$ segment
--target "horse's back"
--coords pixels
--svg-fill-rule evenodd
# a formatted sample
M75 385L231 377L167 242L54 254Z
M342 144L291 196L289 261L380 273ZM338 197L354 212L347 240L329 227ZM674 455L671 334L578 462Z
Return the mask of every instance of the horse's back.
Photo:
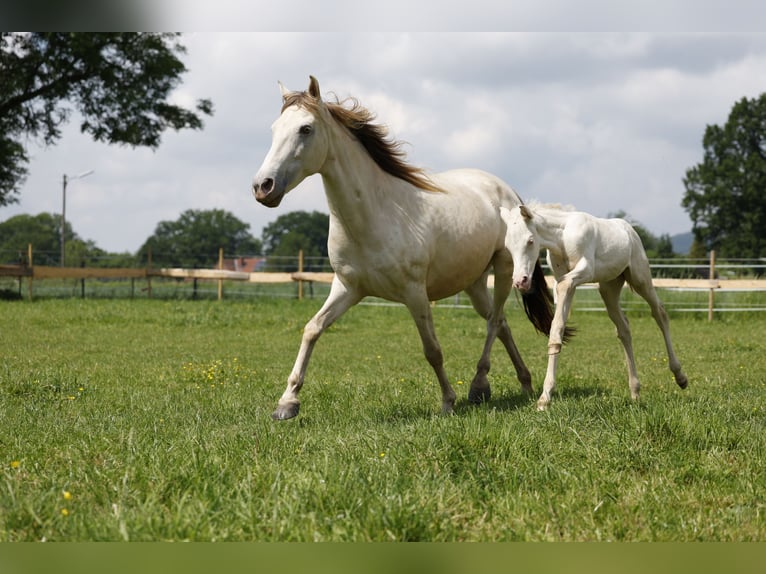
M431 178L437 185L448 193L467 194L475 194L487 200L494 209L504 206L509 209L522 203L521 199L512 187L496 175L479 169L471 168L454 169L434 174Z

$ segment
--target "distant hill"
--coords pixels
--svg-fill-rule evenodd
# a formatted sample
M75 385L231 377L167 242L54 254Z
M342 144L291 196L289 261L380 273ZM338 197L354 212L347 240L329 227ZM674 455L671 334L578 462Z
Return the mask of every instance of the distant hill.
M688 255L690 249L693 241L693 233L691 232L684 233L671 236L671 241L674 253L680 255Z

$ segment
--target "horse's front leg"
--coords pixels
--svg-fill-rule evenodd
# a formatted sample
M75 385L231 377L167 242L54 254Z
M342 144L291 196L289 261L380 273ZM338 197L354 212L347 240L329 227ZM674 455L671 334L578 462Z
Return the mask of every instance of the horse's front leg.
M456 395L448 380L443 364L443 354L435 333L430 303L424 293L405 302L416 324L422 342L424 355L436 374L442 393L442 413L447 414L452 413L456 399Z
M277 408L272 415L273 420L284 420L292 418L298 414L300 406L298 394L303 384L308 365L315 343L324 331L347 310L361 299L357 293L346 288L336 276L333 280L330 293L321 308L313 318L305 325L301 345L292 370L289 376L286 389L278 402Z
M571 279L563 279L556 284L557 302L549 336L548 353L548 364L542 393L537 402L537 410L545 410L549 406L556 381L556 373L559 355L562 347L566 324L574 295L576 286Z

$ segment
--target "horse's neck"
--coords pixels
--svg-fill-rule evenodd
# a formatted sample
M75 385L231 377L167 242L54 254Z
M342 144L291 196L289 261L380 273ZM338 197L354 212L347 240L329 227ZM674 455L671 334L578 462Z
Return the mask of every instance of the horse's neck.
M536 222L536 230L540 243L541 247L557 252L563 251L563 232L571 212L549 207L536 207L534 211Z
M408 194L403 193L409 184L384 172L369 155L362 145L355 141L349 142L347 133L336 134L335 140L342 143L330 150L327 161L321 172L331 214L349 234L356 235L360 232L369 232L375 227L385 223L381 215L392 210L392 204L406 202Z

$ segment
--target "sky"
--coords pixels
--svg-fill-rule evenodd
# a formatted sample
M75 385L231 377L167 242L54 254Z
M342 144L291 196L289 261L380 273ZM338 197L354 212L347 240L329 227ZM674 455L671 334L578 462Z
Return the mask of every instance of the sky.
M0 222L18 213L62 212L62 175L75 176L93 169L93 174L68 182L65 215L78 235L111 252L136 252L161 221L174 221L187 209L225 209L247 224L256 238L264 226L292 210L328 211L320 177L313 176L291 191L279 207L271 210L252 199L251 183L271 144L270 126L280 112L279 80L292 90L306 90L310 75L317 77L324 97L356 97L398 141L403 139L409 162L434 172L460 167L482 168L503 178L526 200L566 203L602 217L622 210L654 234L677 234L691 230L692 224L681 204L685 171L703 159L702 137L707 124L724 124L735 101L755 97L766 91L766 34L731 30L716 32L713 18L699 31L619 32L554 30L543 32L374 32L363 28L353 32L187 32L182 37L188 71L172 101L191 106L199 98L212 98L216 114L205 119L205 129L166 133L158 150L101 145L80 134L76 113L56 146L45 148L29 141L30 174L20 193L20 203L0 208Z

